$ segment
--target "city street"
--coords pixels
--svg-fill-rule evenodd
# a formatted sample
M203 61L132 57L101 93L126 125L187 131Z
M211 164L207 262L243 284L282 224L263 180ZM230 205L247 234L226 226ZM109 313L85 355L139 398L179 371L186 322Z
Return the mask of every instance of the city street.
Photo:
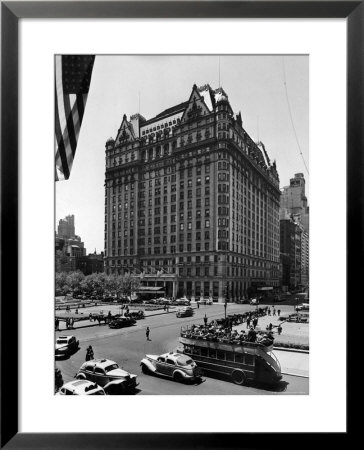
M221 395L232 394L236 395L261 394L309 394L309 381L308 377L284 375L279 385L274 388L269 388L258 386L238 386L228 381L206 377L201 384L197 385L180 384L168 379L142 374L139 361L147 354L160 354L175 349L178 345L178 341L181 325L202 324L205 313L209 320L224 317L224 308L223 303L209 306L202 306L196 310L193 317L179 318L173 313L150 316L143 320L139 320L133 327L118 329L111 329L106 325L78 328L71 330L62 330L55 335L75 335L80 342L80 350L68 359L56 361L56 366L61 370L64 382L71 381L81 365L85 360L87 346L92 345L94 352L95 358L108 358L117 362L123 369L138 375L139 385L136 394L156 394L179 395L189 394L202 395ZM228 314L239 313L254 309L251 305L233 305L228 305ZM145 330L149 325L151 342L146 340Z

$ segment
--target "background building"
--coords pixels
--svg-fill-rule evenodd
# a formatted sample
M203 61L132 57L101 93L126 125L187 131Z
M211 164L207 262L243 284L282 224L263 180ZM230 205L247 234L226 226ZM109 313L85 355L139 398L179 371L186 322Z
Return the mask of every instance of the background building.
M63 271L67 272L77 270L81 262L77 263L77 259L82 258L86 258L86 248L84 247L84 243L79 236L75 235L75 222L74 215L69 215L64 219L60 219L58 226L58 232L55 237L56 263L56 271L59 272Z
M309 208L305 191L305 179L303 173L297 173L294 177L290 179L290 185L283 188L280 203L281 208L280 213L280 217L281 239L280 243L281 247L281 262L284 261L284 268L282 274L282 285L292 288L299 286L307 287L309 284ZM294 250L300 241L300 252ZM289 245L289 238L296 243L292 246ZM300 260L298 264L297 257L298 253L300 256Z
M214 90L208 85L198 88L195 84L188 100L166 110L149 120L138 114L131 116L129 122L125 114L115 140L111 138L106 142L105 216L105 270L109 272L142 274L143 285L162 286L167 296L186 295L190 297L212 296L215 301L233 300L246 294L248 287L279 286L279 204L280 200L279 179L275 162L271 163L263 144L254 142L243 127L241 114L234 115L226 93L222 88Z
M67 239L71 238L75 236L75 228L74 215L69 215L64 218L66 219L61 219L59 220L57 237L58 236L60 238Z
M295 220L294 215L288 215L286 211L282 209L280 219L280 244L282 276L281 285L293 289L305 287L308 287L309 281L309 236L307 232L299 222Z
M95 249L95 252L86 256L75 257L75 269L82 271L84 275L88 275L93 273L97 273L104 272L104 253L97 254Z
M290 214L294 216L296 221L301 224L306 231L309 232L309 207L307 203L307 198L305 192L305 179L303 173L298 173L293 176L295 177L290 179L290 185L282 188L282 192L280 204L281 210L286 210Z

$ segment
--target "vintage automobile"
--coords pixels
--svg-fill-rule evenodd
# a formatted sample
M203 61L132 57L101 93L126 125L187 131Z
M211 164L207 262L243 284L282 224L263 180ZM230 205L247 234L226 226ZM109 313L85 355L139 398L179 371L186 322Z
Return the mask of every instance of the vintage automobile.
M117 317L109 322L109 327L115 329L131 326L135 324L136 322L137 321L133 318L129 317Z
M299 305L295 308L298 310L309 310L309 303L303 303Z
M193 316L194 312L192 308L193 307L188 306L184 306L186 307L181 308L180 307L176 313L176 317L179 318L184 317L188 317Z
M95 383L87 380L76 380L65 384L60 388L56 395L105 395L105 392L103 388Z
M211 297L201 297L199 301L198 299L198 303L205 305L212 305L213 303L213 301Z
M193 381L197 381L201 379L202 373L193 360L185 355L179 353L169 352L171 353L166 353L159 356L155 355L146 355L141 361L141 366L143 374L155 374L169 377L178 382Z
M76 379L85 379L98 384L103 387L108 394L119 394L128 393L134 390L138 384L137 379L137 375L131 374L119 367L117 363L108 359L96 359L85 362L81 367L76 375Z
M79 341L75 339L77 338L75 336L65 335L64 336L60 336L56 339L55 350L55 355L58 356L68 356L74 353L78 350L79 346Z
M178 305L182 305L189 306L190 304L190 302L188 298L184 297L182 298L180 298L176 299L175 303Z
M146 318L145 317L144 311L140 310L138 311L134 311L130 312L130 316L129 317L136 320L142 319Z
M163 297L162 297L157 300L157 304L164 305L169 305L173 302L171 300Z

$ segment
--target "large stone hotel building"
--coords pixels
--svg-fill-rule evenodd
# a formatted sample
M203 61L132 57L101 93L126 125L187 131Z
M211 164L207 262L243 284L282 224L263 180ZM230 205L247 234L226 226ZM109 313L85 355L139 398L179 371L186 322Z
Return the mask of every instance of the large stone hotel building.
M279 179L275 162L271 163L263 143L254 143L243 127L241 114L234 115L226 93L222 88L214 90L208 85L198 88L195 84L188 100L164 111L147 121L141 114L132 115L129 120L124 116L115 140L111 138L106 142L105 216L105 272L132 273L141 278L144 291L163 291L166 296L213 297L214 301L234 300L247 294L250 288L279 286L279 212L280 200Z

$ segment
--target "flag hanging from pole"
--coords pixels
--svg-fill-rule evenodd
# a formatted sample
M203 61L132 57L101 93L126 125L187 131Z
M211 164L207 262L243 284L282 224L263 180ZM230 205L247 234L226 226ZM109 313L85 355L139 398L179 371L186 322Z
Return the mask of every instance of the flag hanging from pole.
M55 157L56 181L65 180L69 178L75 154L85 108L87 100L95 57L94 55L55 55L55 140L56 152Z

